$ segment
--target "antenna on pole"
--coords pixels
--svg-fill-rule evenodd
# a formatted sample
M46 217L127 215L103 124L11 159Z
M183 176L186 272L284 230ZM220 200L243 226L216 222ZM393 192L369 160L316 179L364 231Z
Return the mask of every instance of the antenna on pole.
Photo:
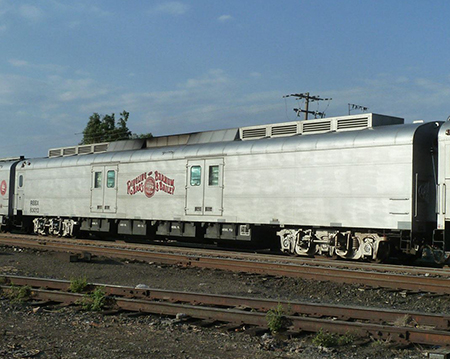
M314 111L309 111L309 104L310 102L326 100L330 101L333 98L321 98L318 96L313 96L308 92L305 93L293 94L282 96L285 98L290 97L294 97L297 99L295 100L305 99L305 109L297 108L292 109L296 112L296 113L299 118L301 112L305 114L304 120L308 120L308 114L314 115L316 119L318 115L322 118L326 116L324 112Z
M352 114L351 113L351 110L361 110L362 112L366 112L369 108L364 106L348 103L348 115Z

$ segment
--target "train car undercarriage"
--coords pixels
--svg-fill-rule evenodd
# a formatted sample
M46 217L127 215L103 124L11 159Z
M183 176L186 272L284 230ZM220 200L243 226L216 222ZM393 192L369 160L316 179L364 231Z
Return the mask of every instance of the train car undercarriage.
M205 242L218 241L229 241L253 244L259 247L264 244L269 247L291 255L304 256L323 256L339 258L350 260L364 260L381 261L387 259L395 248L399 248L398 237L376 232L322 229L279 228L272 226L259 226L246 224L185 222L177 221L123 220L118 220L91 218L59 218L37 217L28 219L32 224L32 232L39 235L49 235L65 237L77 236L80 232L118 236L137 236L143 238L153 239L166 237L181 240L200 240Z
M282 229L276 233L280 238L280 244L282 252L302 256L306 256L323 255L327 256L353 260L383 260L390 256L390 239L386 236L375 233L344 231L346 232L325 230L301 229Z

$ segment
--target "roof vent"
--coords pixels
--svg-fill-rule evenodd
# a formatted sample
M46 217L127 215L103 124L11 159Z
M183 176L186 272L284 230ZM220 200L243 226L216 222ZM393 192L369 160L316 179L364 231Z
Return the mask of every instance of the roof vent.
M261 127L263 128L254 128L244 129L242 132L242 137L243 139L247 139L262 138L267 136L266 133L266 127Z
M284 136L288 135L297 134L297 124L295 122L294 124L275 126L273 126L271 130L271 135L274 136Z
M62 157L77 155L82 155L95 153L104 152L108 150L108 143L101 143L99 144L92 144L61 148L51 149L49 150L48 155L49 158L55 157L59 157L64 156Z
M341 119L337 121L337 130L350 129L365 128L369 127L368 118L356 118L354 119Z
M380 126L400 124L405 123L402 118L380 115L371 113L363 114L310 120L271 124L256 126L243 127L239 129L240 137L243 140L259 139L267 137L277 137L297 135L319 134L334 131L338 132L343 131L361 130L362 129Z
M327 132L331 130L331 121L311 122L305 121L303 124L303 133L322 132Z
M78 154L80 155L92 153L92 146L90 145L84 145L82 146L78 146Z
M47 156L52 157L58 157L62 156L62 149L52 149L50 150L49 151L49 155Z
M108 143L103 143L105 144L95 144L93 147L93 151L94 153L103 152L107 151L108 147Z
M77 149L76 147L73 147L69 148L64 148L63 151L63 156L71 156L77 154Z

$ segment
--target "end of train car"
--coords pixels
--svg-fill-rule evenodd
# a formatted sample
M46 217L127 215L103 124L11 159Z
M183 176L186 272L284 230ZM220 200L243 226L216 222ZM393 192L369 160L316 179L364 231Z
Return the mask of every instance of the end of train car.
M5 229L9 228L11 222L14 217L14 210L15 184L15 169L19 161L25 158L22 156L15 158L6 158L0 159L0 229Z

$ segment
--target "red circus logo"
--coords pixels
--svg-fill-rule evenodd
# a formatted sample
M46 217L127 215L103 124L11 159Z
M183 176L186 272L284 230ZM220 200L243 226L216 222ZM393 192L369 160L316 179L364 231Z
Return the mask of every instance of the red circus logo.
M147 197L150 198L155 194L155 187L156 189L155 180L154 181L153 177L148 177L145 182L144 187L144 192Z
M0 185L0 193L3 197L6 194L7 190L7 184L5 180L3 180Z
M132 179L127 182L127 195L134 195L140 192L144 193L146 197L150 198L154 196L158 192L164 192L168 194L173 195L175 190L174 180L157 171L152 171L148 172L145 172Z

